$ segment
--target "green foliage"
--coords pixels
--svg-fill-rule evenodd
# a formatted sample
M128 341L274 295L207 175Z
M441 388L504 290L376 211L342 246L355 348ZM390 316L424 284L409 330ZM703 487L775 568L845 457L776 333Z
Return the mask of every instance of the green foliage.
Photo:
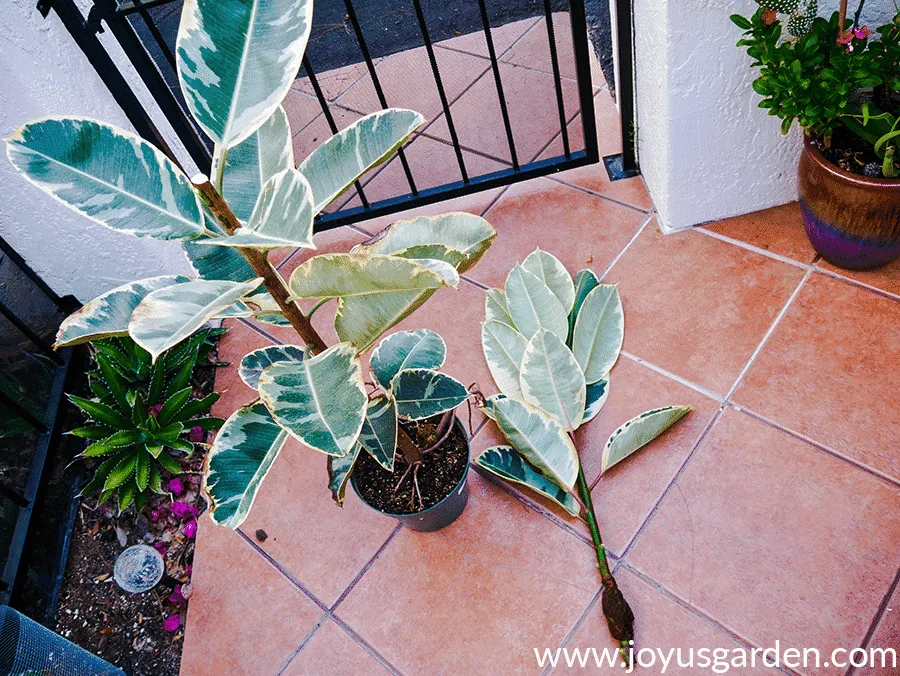
M101 503L117 494L119 510L125 510L133 500L139 510L146 503L148 491L161 492L161 468L177 475L181 471L179 462L169 451L192 455L194 448L192 430L208 431L218 429L224 420L203 416L220 396L215 393L201 399L192 399L191 377L198 362L205 362L214 346L213 338L223 333L223 329L209 329L195 334L178 346L164 353L153 363L149 353L128 337L98 340L91 344L94 367L88 374L89 387L95 398L87 399L73 395L68 397L86 416L88 424L70 431L72 435L92 441L83 452L84 457L104 458L82 494L101 493Z
M745 33L737 45L745 47L754 67L759 67L759 76L753 82L753 90L763 98L758 105L780 119L782 133L787 133L795 120L813 138L828 144L834 131L850 117L861 115L859 100L872 97L871 89L883 90L888 93L900 90L900 74L896 65L900 58L900 26L893 22L877 29L878 39L870 37L868 29L839 27L839 16L836 11L829 19L807 16L800 22L788 23L796 35L785 40L781 22L767 23L766 7L784 12L782 0L775 2L769 0L750 19L736 14L731 16L732 22ZM860 134L863 139L869 141L869 136Z

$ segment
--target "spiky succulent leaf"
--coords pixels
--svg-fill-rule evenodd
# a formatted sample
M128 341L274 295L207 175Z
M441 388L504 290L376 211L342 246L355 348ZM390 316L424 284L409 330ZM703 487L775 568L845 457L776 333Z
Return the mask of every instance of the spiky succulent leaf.
M260 486L287 438L287 432L275 423L266 406L260 402L239 409L229 417L217 435L206 462L203 484L203 490L209 496L212 520L219 525L235 529L246 519Z
M134 310L147 295L155 290L191 281L188 277L176 275L151 278L128 283L107 292L89 302L62 322L56 337L56 347L71 346L114 336L128 336L128 325Z
M520 369L528 340L509 325L496 321L485 321L482 326L482 345L484 354L494 381L501 392L509 396L521 396L520 377Z
M564 340L568 330L568 322L566 310L548 286L534 274L517 265L508 273L505 288L508 310L518 331L528 340L541 328L545 328Z
M379 385L386 390L390 387L391 381L398 372L407 369L439 369L444 363L446 356L446 344L440 335L428 329L419 329L412 331L400 331L384 338L373 351L370 358L370 365L374 376Z
M12 164L32 183L62 203L104 226L141 237L171 240L185 240L197 237L204 232L204 221L199 200L186 176L159 150L133 133L108 124L89 119L52 117L31 122L18 129L7 142L7 153Z
M520 374L520 385L523 399L528 403L544 411L562 425L565 430L573 432L580 426L584 414L586 397L584 376L573 354L558 336L542 328L529 341L522 359Z
M103 439L96 441L88 446L81 454L85 457L95 457L117 453L125 448L134 444L142 440L142 435L141 430L131 429L116 432Z
M114 409L104 404L79 397L75 395L67 395L70 401L85 413L89 418L95 422L105 426L117 429L125 429L131 426L130 420Z
M584 413L581 424L586 424L599 414L605 404L609 394L609 378L608 376L598 381L586 386L586 401Z
M160 426L164 427L168 425L176 419L179 412L191 397L192 392L192 388L189 386L172 394L165 402L157 415L157 420Z
M572 278L562 263L553 254L537 249L528 255L521 265L526 270L534 274L544 282L557 298L567 314L572 310L575 296L575 290Z
M430 369L410 369L399 372L391 382L391 391L396 402L398 416L408 420L419 420L429 418L453 409L467 399L470 394L464 385L450 376Z
M149 352L154 361L163 352L187 338L218 313L254 290L262 281L261 277L242 283L237 282L197 280L153 291L142 300L132 315L129 325L129 333L136 342Z
M280 362L291 362L302 361L306 354L303 347L292 345L271 345L253 351L245 355L241 360L238 373L243 382L253 389L257 389L260 376L265 369L273 364Z
M573 496L548 477L538 472L529 465L516 450L508 446L496 446L487 449L474 460L477 465L506 480L523 485L547 498L561 507L573 516L579 516L580 508Z
M669 406L647 411L626 422L611 435L604 448L601 463L601 473L605 473L609 469L652 441L692 410L692 406Z
M132 478L138 461L139 452L134 451L124 453L120 460L111 469L104 483L104 490L106 491L117 488Z
M340 343L313 357L299 362L282 362L274 364L263 371L257 384L260 397L267 406L276 422L307 445L329 455L343 456L349 453L358 438L364 419L368 399L362 377L362 368L353 346L347 343Z
M314 195L314 212L318 213L355 182L360 176L392 155L416 128L423 124L424 119L419 113L402 109L387 109L363 117L325 141L312 152L301 164L299 168L309 181Z
M601 284L589 292L578 314L575 324L572 350L584 373L586 382L593 383L604 377L616 362L623 343L624 335L624 314L617 286Z
M338 506L342 507L345 498L346 486L356 462L363 448L358 442L348 455L341 457L329 456L327 460L327 468L329 480L328 486L334 501Z
M313 0L187 0L184 5L176 46L177 67L180 84L189 108L195 119L211 139L224 148L232 148L246 139L269 119L286 95L300 68L311 27Z
M369 401L366 412L366 417L359 436L359 442L379 464L387 470L392 472L394 467L394 461L397 444L397 434L398 420L396 403L392 397L386 396L379 396Z

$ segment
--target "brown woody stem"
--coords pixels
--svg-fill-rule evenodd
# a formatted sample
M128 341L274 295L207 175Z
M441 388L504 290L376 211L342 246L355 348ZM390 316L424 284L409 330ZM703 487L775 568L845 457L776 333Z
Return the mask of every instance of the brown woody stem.
M266 253L252 248L239 247L238 251L243 255L254 271L256 275L262 278L266 289L276 302L287 320L288 320L314 355L326 349L326 344L296 303L289 300L290 294L281 276L271 264ZM228 235L232 234L241 226L240 222L222 197L206 176L201 174L192 178L192 182L206 205L222 226Z
M839 8L839 33L843 32L845 27L848 5L848 0L841 0Z

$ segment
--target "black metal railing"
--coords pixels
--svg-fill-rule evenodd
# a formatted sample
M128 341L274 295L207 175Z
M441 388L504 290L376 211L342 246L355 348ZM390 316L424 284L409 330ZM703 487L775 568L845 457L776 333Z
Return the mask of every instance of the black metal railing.
M419 136L397 153L405 184L402 194L367 194L366 176L343 199L317 218L316 227L319 231L485 190L599 161L590 60L584 0L464 0L449 11L445 2L410 0L386 3L378 0L317 0L312 36L298 79L308 82L330 134L339 131L337 118L376 112L345 107L341 100L329 100L320 78L342 67L357 66L373 92L378 110L397 104L383 83L378 60L398 51L423 48L427 58L426 72L410 73L412 79L432 78L439 107L437 116L447 132L440 139L430 132L439 121L430 118L420 134L447 146L446 164L456 164L459 178L430 186L407 156ZM107 26L200 171L209 171L211 146L189 116L178 83L174 50L181 0L94 0L86 19L71 0L39 0L38 6L45 15L53 8L106 82L138 132L172 155L155 125L96 36ZM495 38L496 31L512 19L542 19L547 30L544 48L550 55L549 89L533 94L556 102L539 123L561 142L560 152L550 157L524 150L515 123L532 102L511 102L508 91L511 69L502 62ZM458 92L450 93L437 51L440 41L466 33L483 35L489 66L477 76L491 82L490 97L496 97L500 116L480 123L497 126L497 134L505 139L504 158L484 151L461 134L458 121L467 114L467 102ZM618 16L621 81L618 94L623 114L622 131L625 151L617 161L624 171L634 168L631 92L630 0L618 0ZM492 170L477 171L472 163L485 157L495 161ZM567 54L560 47L560 30L564 27L573 47ZM379 8L397 17L389 27L379 15ZM630 26L627 37L621 33L624 25ZM572 129L579 125L578 143ZM569 78L561 74L565 63ZM560 25L567 15L568 26Z

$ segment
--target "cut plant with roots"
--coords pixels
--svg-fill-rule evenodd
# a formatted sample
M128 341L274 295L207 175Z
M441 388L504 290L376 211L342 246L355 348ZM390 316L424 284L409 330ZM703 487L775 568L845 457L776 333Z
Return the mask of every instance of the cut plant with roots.
M261 484L288 437L294 437L327 458L327 481L337 503L341 505L348 480L363 449L387 471L400 473L395 483L421 506L416 490L421 465L453 426L453 410L471 395L465 385L439 371L447 352L443 340L432 331L400 332L378 340L441 289L457 287L460 274L478 262L497 235L483 218L462 212L399 221L347 253L314 254L284 280L267 257L276 248L314 249L314 218L369 170L387 160L425 120L412 110L386 109L361 118L303 158L293 157L290 123L281 104L301 66L312 20L312 0L185 0L176 49L179 80L192 116L214 143L212 176L187 177L176 161L137 135L108 123L86 118L43 118L26 123L7 142L8 159L25 178L63 204L106 227L138 236L178 242L196 275L159 277L127 283L94 299L63 322L55 343L58 347L129 335L157 364L210 320L239 317L296 329L299 344L271 346L244 356L239 375L260 396L231 415L223 424L206 461L204 484L215 522L235 529L246 517ZM104 432L122 429L114 439L97 439L90 452L113 454L103 489L153 486L154 467L145 454L122 454L119 445L140 434L151 454L162 444L188 449L179 439L184 411L147 422L145 431L132 431L129 421L111 416L102 400L76 401ZM335 304L334 327L340 342L329 346L311 323L313 313L332 300ZM440 438L419 446L405 430L434 418ZM372 378L364 372L362 355L377 344L371 358ZM100 435L92 426L84 435Z
M610 569L574 436L575 431L598 415L608 398L611 372L623 344L625 323L621 299L615 285L603 284L590 269L580 270L574 279L558 259L539 248L509 272L504 289L487 290L481 346L499 393L482 401L483 412L496 423L511 445L488 448L474 461L482 469L540 494L585 522L590 530L603 587L602 606L611 635L620 644L623 657L627 663L629 643L634 637L634 616ZM668 406L645 412L621 425L607 440L601 457L603 474L658 437L691 410L691 406Z

